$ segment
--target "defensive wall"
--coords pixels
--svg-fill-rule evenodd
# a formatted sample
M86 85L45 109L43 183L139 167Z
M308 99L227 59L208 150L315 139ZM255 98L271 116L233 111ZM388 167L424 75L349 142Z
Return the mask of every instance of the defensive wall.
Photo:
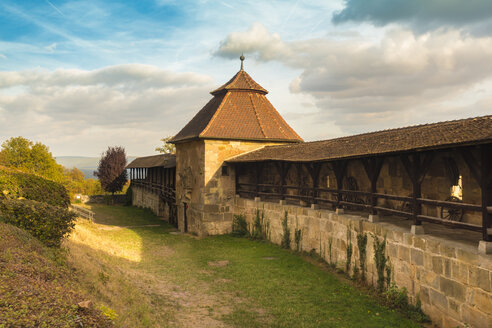
M151 210L155 215L162 217L165 219L169 219L169 208L167 204L159 197L159 195L146 188L138 186L132 186L132 205L143 208L147 208Z
M374 258L374 238L387 241L386 251L391 267L391 277L398 287L407 289L411 301L415 304L417 297L421 299L423 311L430 316L431 320L440 327L454 327L467 325L471 327L492 327L492 259L490 255L479 254L475 243L457 240L438 233L417 235L412 234L401 219L400 224L391 222L369 222L367 218L357 215L344 214L324 209L312 209L304 207L247 199L236 196L234 210L235 215L244 214L249 224L253 224L257 209L264 211L264 216L269 229L269 239L276 244L280 244L283 236L282 221L286 211L288 215L288 223L291 233L291 249L296 247L293 236L296 229L302 230L300 246L302 250L308 252L313 250L329 263L333 263L338 267L345 270L347 244L351 243L353 248L352 267L359 266L359 252L357 244L357 234L367 234L367 283L376 286L377 274ZM431 225L426 225L425 229L431 229Z

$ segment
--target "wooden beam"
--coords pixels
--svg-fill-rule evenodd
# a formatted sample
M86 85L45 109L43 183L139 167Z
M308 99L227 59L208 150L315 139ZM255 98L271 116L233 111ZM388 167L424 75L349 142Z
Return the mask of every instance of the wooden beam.
M421 186L427 172L431 164L434 157L434 152L430 152L422 153L415 152L408 155L401 155L400 158L411 180L413 192L412 193L413 213L414 225L421 225L421 220L418 218L421 213L421 204L416 200L421 197Z
M311 199L312 204L316 204L317 192L318 187L319 183L319 175L321 168L321 163L316 162L314 163L307 164L307 166L308 170L312 179L312 201Z
M342 195L339 191L343 189L343 179L346 174L347 167L348 161L346 160L339 160L341 161L337 161L331 162L332 169L334 172L337 184L337 201L336 206L337 208L341 208L340 202L342 201Z
M492 145L480 145L481 168L480 181L482 203L482 230L483 240L488 241L492 241L492 236L488 233L490 228L492 227L492 214L488 212L488 207L492 205L492 180L491 176L492 164Z
M371 196L370 194L371 202L371 214L377 214L375 207L377 204L377 197L375 196L377 189L377 181L380 174L381 169L384 162L384 157L377 157L371 158L361 159L363 165L366 173L371 184Z

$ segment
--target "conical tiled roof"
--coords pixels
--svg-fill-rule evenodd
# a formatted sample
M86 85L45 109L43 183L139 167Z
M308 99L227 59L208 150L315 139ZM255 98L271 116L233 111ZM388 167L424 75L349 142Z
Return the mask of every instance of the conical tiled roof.
M211 92L212 95L216 95L229 90L246 90L250 91L254 90L264 94L268 94L268 91L262 87L250 77L251 76L242 69L226 83L217 89Z
M266 97L268 91L255 82L242 68L231 80L219 88L210 93L214 96L195 116L170 142L176 143L194 139L217 139L271 141L294 142L303 142L302 138L287 124Z

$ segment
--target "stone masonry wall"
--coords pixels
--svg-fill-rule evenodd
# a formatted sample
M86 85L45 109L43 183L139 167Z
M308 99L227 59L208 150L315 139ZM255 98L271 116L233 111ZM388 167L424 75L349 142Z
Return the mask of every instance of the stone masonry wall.
M222 168L225 160L240 154L247 152L269 145L278 145L279 143L251 141L211 140L205 140L205 160L204 175L203 204L202 230L198 233L201 235L211 235L229 233L232 227L233 209L235 193L235 173L232 166L227 167L227 173L223 174Z
M187 230L200 236L227 233L231 231L233 205L235 192L235 176L233 167L227 167L227 174L223 175L222 168L225 160L232 157L265 146L279 143L247 141L215 140L197 140L176 145L177 164L176 173L176 200L178 212L178 228L184 232L184 218L186 213L187 225Z
M168 205L163 202L159 197L159 196L143 188L135 186L132 186L132 205L138 207L149 208L155 214L159 216L163 217L167 219L169 214Z
M405 287L408 291L410 299L414 304L417 296L421 299L423 311L430 316L434 324L443 327L455 327L467 324L471 327L492 327L492 256L478 254L477 247L429 235L412 235L407 229L388 223L372 223L359 216L351 215L340 215L328 210L315 210L304 207L265 202L257 202L235 196L234 214L245 214L248 222L252 223L257 209L262 209L269 224L270 238L273 243L280 244L283 232L281 222L287 210L292 240L295 228L302 230L301 248L305 251L314 250L328 262L336 263L337 267L345 268L347 243L351 241L353 248L352 260L359 264L357 241L357 233L368 233L367 252L367 282L375 286L377 279L373 246L375 237L381 239L387 236L387 255L390 259L392 270L392 279L400 288ZM347 241L347 230L351 232L351 240ZM332 243L331 258L329 248L330 239ZM293 240L290 248L296 248Z

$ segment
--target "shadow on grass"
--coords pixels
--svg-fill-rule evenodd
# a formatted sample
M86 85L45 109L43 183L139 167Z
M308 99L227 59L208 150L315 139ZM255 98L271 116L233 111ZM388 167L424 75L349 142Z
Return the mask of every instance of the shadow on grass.
M365 294L297 255L266 242L257 242L229 236L214 236L200 239L186 235L175 235L168 233L176 229L146 210L130 207L98 205L92 208L96 213L96 224L80 223L70 242L73 263L86 273L85 283L99 300L106 302L120 314L119 322L126 326L136 323L140 326L218 327L223 326L248 327L418 327L419 325L382 306ZM210 265L222 260L225 265Z

